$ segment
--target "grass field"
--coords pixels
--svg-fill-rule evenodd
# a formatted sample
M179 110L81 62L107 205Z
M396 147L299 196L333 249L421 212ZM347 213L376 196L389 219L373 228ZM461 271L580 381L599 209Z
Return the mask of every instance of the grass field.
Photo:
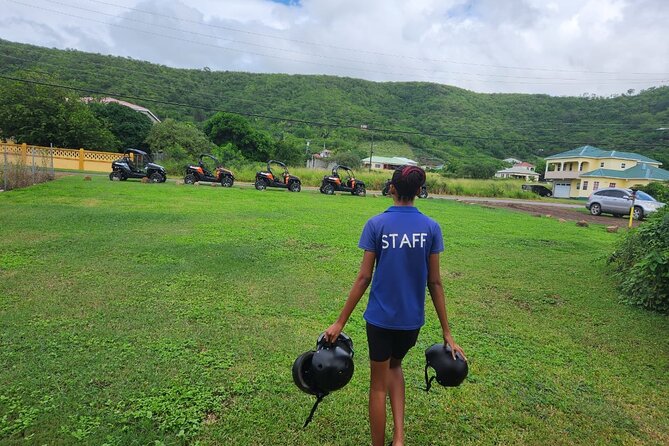
M325 196L313 192L195 187L65 177L54 182L0 194L0 445L48 444L368 445L366 410L368 370L362 301L345 330L355 341L357 369L350 385L326 398L308 429L300 428L314 400L293 386L290 367L298 354L312 347L317 336L336 318L362 258L356 242L365 220L389 206L391 200L379 197ZM404 365L407 384L407 445L486 444L669 444L669 320L665 317L619 304L604 263L617 237L594 224L587 228L502 210L430 199L417 202L420 209L441 223L447 249L441 260L453 332L470 360L470 377L460 388L423 391L423 350L441 338L434 310L428 305L426 325Z

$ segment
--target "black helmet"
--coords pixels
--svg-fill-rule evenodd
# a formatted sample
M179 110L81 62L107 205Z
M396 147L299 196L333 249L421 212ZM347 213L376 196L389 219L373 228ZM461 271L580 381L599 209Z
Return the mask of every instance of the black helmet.
M353 343L350 337L342 332L334 343L330 343L325 340L324 334L320 335L317 341L316 350L303 353L295 360L292 368L293 380L299 389L306 393L317 396L317 399L303 427L309 424L318 405L326 395L345 386L351 379L354 371L353 356Z
M455 387L462 383L468 374L468 365L460 353L456 352L456 359L453 359L452 350L449 345L438 344L434 344L425 351L426 359L425 373L426 391L429 391L432 381L435 377L428 379L428 367L432 367L436 373L436 381L443 386L450 387Z
M315 385L311 371L312 359L315 352L313 351L309 351L300 355L295 361L292 368L292 374L294 382L301 391L313 395L317 395L319 392Z
M317 343L317 349L312 358L310 371L317 388L323 392L328 393L343 388L351 379L354 371L352 339L344 334L340 334L337 340L333 343L329 343L324 339L324 335L321 335Z

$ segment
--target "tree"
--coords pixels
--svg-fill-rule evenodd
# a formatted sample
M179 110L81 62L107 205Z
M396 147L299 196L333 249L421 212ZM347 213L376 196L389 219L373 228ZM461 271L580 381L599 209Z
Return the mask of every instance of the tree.
M222 112L219 112L204 123L204 131L209 138L217 145L224 145L230 143L248 159L259 161L265 161L270 158L274 151L274 145L270 137L265 133L252 128L248 121L241 116Z
M0 138L13 139L17 142L46 146L51 145L67 148L83 148L110 151L114 151L121 145L105 124L95 117L89 108L76 96L61 89L49 86L19 82L0 82Z
M358 155L353 152L349 151L343 152L338 152L334 157L336 163L342 165L350 167L354 169L360 167L361 163L361 159Z
M122 148L137 148L145 150L149 147L145 141L153 124L149 118L142 114L128 107L115 103L91 103L89 106L94 115L101 121L105 123L110 130L119 141Z
M216 147L206 136L206 135L192 124L181 122L169 118L164 121L152 126L146 138L145 142L153 153L161 152L169 159L176 162L181 162L187 159L195 157L202 153L211 153Z

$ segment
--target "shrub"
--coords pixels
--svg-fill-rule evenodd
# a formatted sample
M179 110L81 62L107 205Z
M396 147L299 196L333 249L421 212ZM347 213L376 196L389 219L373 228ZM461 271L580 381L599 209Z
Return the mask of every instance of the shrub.
M657 200L661 202L669 203L669 182L652 182L647 185L638 187L639 189L647 193L652 196Z
M629 232L620 243L609 259L609 264L612 266L618 287L622 294L621 299L625 302L663 313L669 313L669 206L665 206L650 217L647 222L638 228Z

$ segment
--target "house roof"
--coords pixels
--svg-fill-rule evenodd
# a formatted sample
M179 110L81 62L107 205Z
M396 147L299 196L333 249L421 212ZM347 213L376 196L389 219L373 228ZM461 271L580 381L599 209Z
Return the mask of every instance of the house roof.
M106 97L97 99L90 97L85 97L80 99L86 103L94 102L105 103L116 103L125 106L145 115L154 123L161 123L160 119L149 109L129 102L120 100L110 97Z
M521 162L516 164L512 167L534 167L536 166L532 164L527 162Z
M661 164L660 162L642 155L630 152L614 151L607 151L591 146L588 145L546 157L547 160L556 159L580 157L593 158L604 158L627 159L635 160L641 162L648 163Z
M416 161L407 158L401 157L389 157L377 156L373 155L371 163L375 163L395 165L417 165ZM370 157L362 159L362 163L370 163Z
M640 163L635 166L626 170L598 169L580 175L580 177L602 177L628 179L641 179L652 180L669 181L669 171L643 163Z

